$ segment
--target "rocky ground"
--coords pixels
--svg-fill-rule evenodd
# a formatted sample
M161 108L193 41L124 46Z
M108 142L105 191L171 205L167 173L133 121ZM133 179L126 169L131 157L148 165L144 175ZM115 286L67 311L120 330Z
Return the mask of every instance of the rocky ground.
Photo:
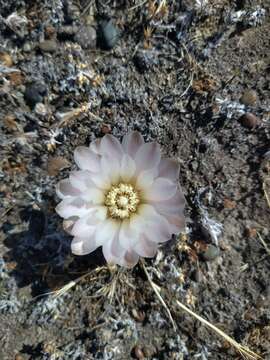
M270 360L270 220L270 158L269 97L270 63L269 59L270 1L227 0L116 0L0 0L0 178L0 222L0 360L55 359L203 359L236 359L241 358L227 343L176 305L177 299L248 347ZM187 201L187 232L161 247L156 258L146 261L145 265L153 281L159 286L177 327L175 331L166 312L153 291L141 264L129 271L107 268L100 250L83 258L70 254L70 238L62 229L62 222L54 210L59 200L55 194L55 184L74 168L73 155L74 148L110 133L120 138L131 129L138 129L147 141L157 140L165 153L181 163L181 182ZM65 292L56 296L49 294L85 274L89 274Z

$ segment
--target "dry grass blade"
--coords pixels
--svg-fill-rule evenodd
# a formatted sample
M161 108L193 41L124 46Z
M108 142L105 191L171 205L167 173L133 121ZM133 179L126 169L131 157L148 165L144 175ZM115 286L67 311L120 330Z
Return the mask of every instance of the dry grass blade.
M165 309L172 324L175 331L176 331L177 328L175 323L173 319L170 311L167 305L164 300L160 294L160 290L159 286L156 285L152 280L145 266L143 261L141 261L141 264L144 271L151 286L153 290L157 296L162 305Z
M258 234L259 240L260 240L266 251L269 256L270 254L270 249L266 243L263 239L261 235L260 234L259 232Z
M55 298L57 298L63 295L82 280L87 277L93 274L93 273L97 273L101 271L107 267L102 266L104 267L99 267L94 270L83 275L65 285L61 288L57 290L50 293L47 293L44 295L53 294L54 299Z
M270 208L270 196L269 196L267 187L266 182L263 182L263 188L264 194L266 198L269 208Z
M232 338L225 333L214 325L191 310L179 301L177 299L176 302L179 307L187 312L198 320L205 325L216 332L216 333L222 337L240 353L244 358L254 360L259 359L263 359L261 356L255 353L246 347L241 345Z

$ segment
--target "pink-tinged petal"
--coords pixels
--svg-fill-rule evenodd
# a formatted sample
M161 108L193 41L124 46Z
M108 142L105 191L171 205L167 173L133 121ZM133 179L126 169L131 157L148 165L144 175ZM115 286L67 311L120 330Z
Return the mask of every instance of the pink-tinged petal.
M120 171L120 175L122 180L127 182L131 180L134 175L136 170L136 165L133 159L129 155L125 154L124 154L121 161Z
M126 251L121 246L119 242L119 223L115 232L114 230L113 236L104 243L102 244L102 248L103 254L106 260L109 264L118 264L122 266L123 265L123 261L124 255Z
M103 155L101 161L101 169L102 173L105 177L107 179L113 184L119 182L120 176L120 162L116 158L112 160L113 159L106 155Z
M71 184L69 179L63 179L65 180L61 180L56 186L56 192L59 198L63 199L67 197L74 197L79 196L81 192L80 191L79 189L73 187Z
M100 223L97 228L96 235L96 243L103 246L112 242L116 234L119 230L119 223L116 221L112 219L108 219L103 222Z
M162 201L152 201L150 202L160 214L171 215L177 215L182 214L185 206L185 199L183 194L178 188L174 196L169 199Z
M72 171L70 174L69 181L70 179L71 186L81 191L81 192L85 191L88 187L92 185L93 183L91 180L91 174L89 171L85 170L82 170L78 171Z
M139 209L139 219L134 219L134 221L132 217L131 225L132 229L135 226L140 229L141 234L146 236L150 241L158 243L165 242L170 240L172 233L169 228L169 224L166 218L158 213L153 206L149 205L141 205Z
M89 235L91 236L83 237L74 237L71 244L71 249L73 254L78 255L86 255L96 250L98 246L97 246L94 235Z
M129 268L133 268L138 262L139 260L139 256L136 252L132 251L127 251L124 257L124 258L119 265Z
M177 185L173 182L165 178L156 178L151 187L147 189L144 194L145 199L151 201L161 201L166 200L170 198L176 193L177 189Z
M137 169L137 173L139 173L147 169L151 169L157 167L160 161L161 157L160 148L159 144L155 143L145 143L140 147L135 156L135 160Z
M148 188L151 187L157 175L158 171L157 172L157 167L153 168L152 169L143 171L138 175L136 184L136 188L143 191L147 191Z
M107 211L106 207L101 206L97 206L99 207L92 206L94 207L90 209L88 214L82 218L78 219L74 225L72 230L71 233L72 235L82 237L86 237L92 235L95 231L98 225L99 224L106 219Z
M74 154L74 159L78 167L83 170L88 170L92 172L99 172L100 170L100 156L95 153L88 148L84 146L80 146L75 149Z
M117 138L109 134L107 134L101 139L100 150L102 154L102 155L106 155L112 159L116 159L120 162L123 155L123 149L120 143Z
M186 224L184 215L179 214L178 216L174 215L169 215L165 216L168 222L169 222L169 226L171 233L176 234L176 235L185 230Z
M101 155L101 151L100 147L101 143L101 139L98 139L94 140L94 141L90 143L89 148L92 151L98 155Z
M135 244L134 249L139 256L143 257L147 257L151 258L155 256L158 248L158 244L149 240L144 236L142 236L140 240L140 241Z
M141 134L137 131L134 131L128 134L123 137L122 144L124 151L134 159L137 152L140 147L144 144L144 140Z
M75 216L80 218L86 215L89 211L89 205L83 200L79 198L74 198L76 199L70 198L72 199L68 198L63 200L57 205L56 210L56 211L62 218L67 219L72 218Z
M127 219L123 221L122 221L119 232L119 242L120 246L126 250L131 250L134 243L136 243L138 240L139 234L135 226L134 225L132 229L130 226L130 221L131 220Z
M162 177L170 179L172 181L177 181L179 177L180 167L179 162L178 164L175 160L169 159L161 159L158 169L159 171L159 177Z

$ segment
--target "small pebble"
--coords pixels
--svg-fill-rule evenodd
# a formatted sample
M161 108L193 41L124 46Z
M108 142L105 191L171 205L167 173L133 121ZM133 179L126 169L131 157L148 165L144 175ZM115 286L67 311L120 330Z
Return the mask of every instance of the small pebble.
M226 209L232 210L232 209L236 208L236 204L237 206L236 202L227 198L226 197L223 201L223 207Z
M102 134L107 134L111 133L111 129L112 130L110 125L108 124L102 124L101 129Z
M140 73L143 73L149 70L153 65L155 61L155 60L152 54L148 51L137 51L137 52L135 55L133 60L135 65L137 69Z
M35 109L34 110L36 114L42 116L46 116L47 114L47 110L46 106L42 103L38 103L35 105Z
M145 358L144 354L142 350L139 346L135 346L133 350L134 354L137 360L138 359L143 359Z
M40 50L42 50L44 52L53 53L57 50L58 46L57 42L54 40L43 40L45 41L40 42L39 46Z
M55 32L56 31L54 27L50 25L49 25L47 26L46 26L45 30L45 34L46 38L50 39L54 36Z
M9 54L4 52L0 52L0 64L1 64L7 67L11 67L13 64L12 58Z
M83 49L94 49L96 46L96 37L97 37L95 28L94 28L91 26L81 26L75 36L74 39Z
M45 85L41 83L31 83L27 85L24 94L24 98L26 102L30 107L34 108L34 107L37 103L41 103L43 102L43 98L47 95L47 89Z
M216 259L220 254L220 250L215 246L210 244L211 245L208 245L206 250L203 252L202 256L205 261L212 261Z
M98 33L100 47L104 49L109 50L113 48L116 44L119 38L119 32L118 28L115 27L111 19L110 21L102 21L99 26L99 35Z
M245 90L240 99L240 102L243 104L248 106L255 105L257 101L257 93L255 91L251 89L246 89L248 90Z
M250 238L253 238L257 236L257 232L256 228L246 228L245 231L245 235Z
M251 129L257 126L261 123L261 121L258 117L251 113L245 113L245 114L241 116L239 120L242 125L247 128Z
M23 46L23 51L27 53L31 52L32 48L31 44L28 42L26 42Z

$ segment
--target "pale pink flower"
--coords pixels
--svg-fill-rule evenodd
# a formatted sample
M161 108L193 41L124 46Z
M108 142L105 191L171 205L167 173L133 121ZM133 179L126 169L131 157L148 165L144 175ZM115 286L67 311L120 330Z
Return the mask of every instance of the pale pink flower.
M89 147L80 146L75 149L74 158L80 170L71 172L69 178L61 181L57 186L57 194L63 201L55 208L59 215L64 218L64 227L74 237L71 245L73 254L84 255L93 252L97 247L102 246L104 256L108 263L117 264L128 267L133 267L138 261L139 257L152 257L156 254L159 243L163 243L171 239L172 234L177 234L186 227L183 213L185 200L178 183L179 171L179 165L173 160L161 158L160 146L155 142L145 143L139 132L132 132L123 138L122 144L113 135L107 135L91 143Z

